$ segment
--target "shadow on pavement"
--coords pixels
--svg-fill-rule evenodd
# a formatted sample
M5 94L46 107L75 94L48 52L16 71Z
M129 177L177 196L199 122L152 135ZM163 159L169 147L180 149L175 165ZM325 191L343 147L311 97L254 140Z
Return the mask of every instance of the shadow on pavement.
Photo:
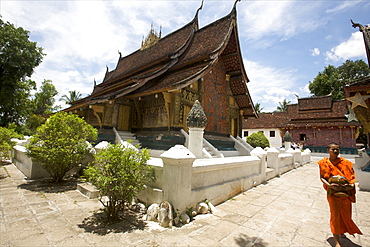
M9 175L7 171L6 166L11 164L11 162L2 160L0 160L0 168L4 169L4 171L1 171L0 175L0 179L3 179L9 177Z
M255 242L257 239L257 237L250 237L245 234L240 234L239 236L235 238L235 242L236 242L238 246L247 246L262 247L267 246L267 243L265 243L261 240L257 240L259 241L256 243Z
M39 179L31 180L18 186L18 188L25 189L30 191L48 193L58 193L77 189L77 184L79 183L79 179L75 178L69 178L57 183L53 182L52 181L51 183L49 179Z
M342 247L360 247L362 246L355 243L352 242L349 238L345 237L341 237L340 242ZM331 237L327 239L327 241L330 245L334 247L335 246L334 242L334 238L332 237Z
M136 213L130 210L125 212L125 214L120 216L121 221L115 223L109 224L107 223L105 214L102 212L96 212L91 216L84 219L82 223L77 226L83 229L87 232L96 234L101 235L105 235L109 233L117 233L130 232L134 230L143 230L147 224L142 220L142 214Z

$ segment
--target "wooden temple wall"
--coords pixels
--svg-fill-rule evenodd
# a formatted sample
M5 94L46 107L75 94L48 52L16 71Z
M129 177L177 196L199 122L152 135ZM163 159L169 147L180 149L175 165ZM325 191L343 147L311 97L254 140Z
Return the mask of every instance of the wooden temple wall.
M203 106L205 113L207 117L207 125L205 131L224 134L229 134L227 123L228 103L227 89L228 85L227 85L225 69L221 62L213 66L211 71L204 78L204 97Z
M338 143L341 147L354 148L356 147L356 132L357 128L354 126L336 126L332 127L306 127L308 128L303 127L290 129L286 129L291 133L293 139L292 141L297 143L301 142L306 146L317 146L326 147L330 143L335 142L333 143ZM302 134L307 136L305 141L300 140Z
M150 128L167 127L168 125L168 115L163 94L153 94L155 95L151 95L144 97L143 96L139 102L140 110L140 116L142 123L142 128Z

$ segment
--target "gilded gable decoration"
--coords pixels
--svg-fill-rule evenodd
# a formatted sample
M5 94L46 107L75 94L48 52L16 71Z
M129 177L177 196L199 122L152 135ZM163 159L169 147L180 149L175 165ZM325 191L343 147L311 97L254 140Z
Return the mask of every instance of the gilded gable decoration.
M160 26L160 31L158 35L158 33L154 31L153 24L151 24L151 29L145 40L145 42L143 38L140 50L144 50L153 46L156 45L161 38L161 28Z

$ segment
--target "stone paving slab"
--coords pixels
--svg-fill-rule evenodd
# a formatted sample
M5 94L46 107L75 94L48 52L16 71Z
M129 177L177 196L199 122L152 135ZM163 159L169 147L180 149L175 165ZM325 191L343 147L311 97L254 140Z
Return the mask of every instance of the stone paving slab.
M170 229L160 227L157 223L144 221L134 215L130 215L123 221L106 227L96 220L99 216L99 210L102 206L97 199L89 199L77 191L73 184L51 188L46 184L42 184L26 180L21 172L14 165L10 164L0 167L0 246L261 246L331 246L333 242L329 226L329 209L326 199L325 192L319 179L319 172L317 163L318 157L313 157L313 162L286 173L263 184L255 187L232 198L226 202L216 206L217 211L213 214L197 216L193 222L180 228L174 227ZM350 236L343 240L344 246L370 246L370 192L357 191L357 203L353 204L353 219L365 235Z

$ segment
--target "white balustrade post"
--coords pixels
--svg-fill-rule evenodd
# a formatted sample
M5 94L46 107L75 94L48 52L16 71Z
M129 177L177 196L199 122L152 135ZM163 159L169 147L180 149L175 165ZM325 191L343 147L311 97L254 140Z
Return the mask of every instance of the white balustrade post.
M300 164L301 166L301 151L299 150L295 150L291 148L286 151L286 152L292 154L293 158L293 164L296 169Z
M291 142L285 141L284 144L285 151L289 151L287 150L291 149Z
M251 156L257 156L261 161L261 171L260 169L261 175L261 181L259 182L262 182L266 180L266 169L267 165L266 160L266 156L267 152L265 151L260 147L257 147L250 152Z
M201 128L189 127L189 134L188 149L194 154L196 158L203 158L203 152L202 154L203 144L203 138L204 128Z
M163 183L162 187L164 200L169 202L173 206L175 211L178 209L181 212L185 212L186 208L194 207L191 196L192 167L192 165L196 157L187 148L182 145L176 145L165 152L160 156L163 161L163 177L162 179Z
M279 160L278 156L280 152L275 148L269 148L267 151L267 166L273 169L274 169L274 176L278 175L279 173Z

